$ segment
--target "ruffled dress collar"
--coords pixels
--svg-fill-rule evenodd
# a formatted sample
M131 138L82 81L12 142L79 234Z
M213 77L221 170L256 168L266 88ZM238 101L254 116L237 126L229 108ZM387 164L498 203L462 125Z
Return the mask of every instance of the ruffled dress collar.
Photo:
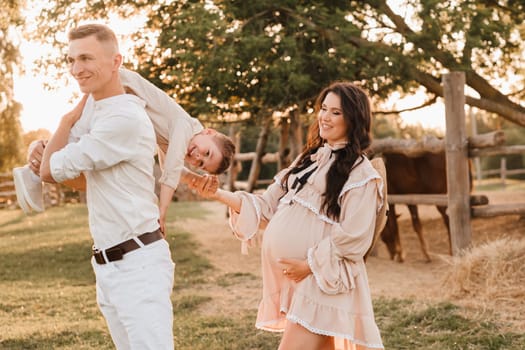
M312 161L316 162L318 165L318 167L321 167L327 163L330 159L333 153L345 147L348 144L345 142L343 143L337 143L333 145L331 145L327 143L323 144L316 152L310 156Z

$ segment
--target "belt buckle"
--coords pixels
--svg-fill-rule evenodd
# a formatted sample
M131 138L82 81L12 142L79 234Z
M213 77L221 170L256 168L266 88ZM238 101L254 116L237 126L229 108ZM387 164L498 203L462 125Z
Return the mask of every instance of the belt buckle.
M118 260L122 260L124 254L122 249L118 247L115 247L107 249L105 251L107 259L109 262Z
M95 259L95 261L99 264L106 264L106 261L102 254L102 252L97 250L93 250L93 255Z

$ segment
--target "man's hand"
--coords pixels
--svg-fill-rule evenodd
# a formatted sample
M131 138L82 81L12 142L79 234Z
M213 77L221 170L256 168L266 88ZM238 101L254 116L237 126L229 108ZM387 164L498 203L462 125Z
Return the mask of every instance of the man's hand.
M30 169L38 176L40 176L40 166L45 146L47 144L47 140L36 140L31 143L28 150L28 155L27 159Z

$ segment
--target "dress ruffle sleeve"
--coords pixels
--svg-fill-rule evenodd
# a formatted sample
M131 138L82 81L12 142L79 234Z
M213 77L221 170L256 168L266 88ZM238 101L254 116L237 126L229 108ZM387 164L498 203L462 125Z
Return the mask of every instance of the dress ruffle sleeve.
M229 208L229 223L233 233L236 238L242 241L241 250L243 254L247 254L247 248L252 244L259 229L264 228L275 212L279 204L279 200L285 193L281 185L281 178L285 175L285 170L276 175L275 180L262 194L255 194L242 191L234 192L241 200L241 208L239 213Z
M331 234L309 250L307 256L308 262L319 288L327 294L336 294L343 293L355 288L355 278L363 267L363 257L372 242L376 215L376 209L379 204L378 187L381 183L381 179L372 172L359 182L351 182L345 186L343 192L340 197L341 209L340 221L332 223Z

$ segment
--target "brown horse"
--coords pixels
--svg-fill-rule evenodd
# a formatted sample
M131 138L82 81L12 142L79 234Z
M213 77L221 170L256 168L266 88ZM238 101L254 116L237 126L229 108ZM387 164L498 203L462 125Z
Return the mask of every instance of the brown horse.
M446 156L444 152L440 153L426 153L417 157L411 157L401 154L382 154L385 161L387 176L388 194L447 194ZM391 258L403 263L405 256L401 244L397 222L397 216L395 210L395 205L390 204L388 214L388 219L385 227L381 233L381 239L387 246ZM431 260L428 250L428 246L424 237L421 223L416 205L407 205L411 216L412 225L418 236L423 254L428 262ZM449 249L451 252L450 238L449 219L446 213L447 206L436 206L443 219L448 231L449 239Z

